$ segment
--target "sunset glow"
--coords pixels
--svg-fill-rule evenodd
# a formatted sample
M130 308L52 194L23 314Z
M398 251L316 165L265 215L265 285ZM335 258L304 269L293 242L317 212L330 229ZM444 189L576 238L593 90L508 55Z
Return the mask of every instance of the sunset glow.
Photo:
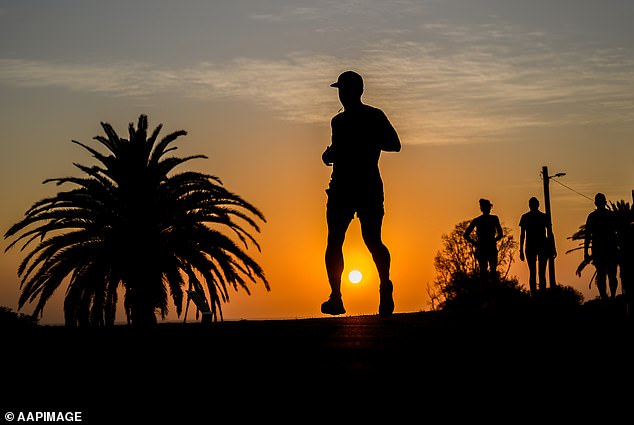
M100 121L110 123L120 135L126 135L128 124L146 113L151 129L162 123L164 134L184 129L175 156L206 155L176 169L217 175L225 187L258 207L266 218L255 238L262 249L248 248L265 272L272 291L256 284L247 291L230 289L223 313L225 320L321 316L320 305L330 293L324 262L326 239L326 193L331 171L320 158L331 137L330 119L342 108L336 90L328 85L344 70L355 69L365 78L364 102L382 109L397 131L403 145L401 153L383 152L379 161L386 196L382 236L390 251L396 313L430 309L427 288L435 279L434 260L444 236L458 223L479 215L478 198L486 197L494 204L492 212L519 238L519 221L533 195L543 201L542 166L566 175L552 181L550 192L557 251L557 281L580 290L588 300L598 295L587 269L581 277L574 273L583 256L569 238L584 223L596 192L606 193L608 201L631 200L634 183L634 30L634 2L607 0L600 2L511 0L494 2L481 0L418 1L266 2L251 0L232 2L180 2L158 6L148 0L95 2L63 0L52 2L0 1L0 185L2 234L37 201L54 195L60 188L42 181L63 176L83 177L73 163L92 166L95 159L71 141L89 142L101 132ZM379 279L355 218L345 236L342 293L349 314L376 314ZM0 304L15 309L21 289L17 269L26 254L18 249L3 252L0 258ZM58 288L44 310L43 323L62 323L65 287ZM508 273L527 286L528 267L516 256ZM175 306L169 304L168 320L178 320Z

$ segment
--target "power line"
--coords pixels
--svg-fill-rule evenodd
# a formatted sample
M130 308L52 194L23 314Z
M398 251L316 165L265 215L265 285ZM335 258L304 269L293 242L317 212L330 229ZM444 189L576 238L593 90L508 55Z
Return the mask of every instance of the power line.
M562 186L579 195L591 201L595 201L593 199L583 194L564 184L555 179L556 178L551 177L551 180L555 181L557 183Z

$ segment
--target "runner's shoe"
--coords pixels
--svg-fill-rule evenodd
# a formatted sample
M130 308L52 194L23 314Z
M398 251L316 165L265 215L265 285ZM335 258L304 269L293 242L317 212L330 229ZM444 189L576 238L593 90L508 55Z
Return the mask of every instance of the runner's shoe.
M394 310L394 303L392 295L393 291L393 285L391 281L386 281L388 282L381 283L379 290L380 294L379 315L382 317L386 317L391 316Z
M321 312L325 314L334 315L340 315L346 313L341 297L331 297L321 305Z

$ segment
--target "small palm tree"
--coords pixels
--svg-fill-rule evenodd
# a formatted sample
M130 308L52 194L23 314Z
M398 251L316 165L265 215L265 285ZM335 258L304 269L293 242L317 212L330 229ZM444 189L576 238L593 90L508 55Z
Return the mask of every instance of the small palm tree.
M37 242L18 267L18 274L21 278L21 291L18 308L36 301L33 316L40 317L46 303L57 289L67 282L64 304L66 325L109 325L114 323L119 287L124 289L124 303L129 324L156 324L156 312L165 318L168 310L168 291L180 317L182 310L185 285L203 295L210 308L213 321L222 320L222 303L229 301L229 288L242 289L249 293L248 283L260 281L270 290L262 268L245 252L252 243L260 252L260 246L249 231L259 232L258 220L265 222L263 214L254 206L225 188L217 177L192 171L173 173L176 167L190 160L207 156L174 157L166 155L177 148L171 144L186 131L176 131L158 140L162 124L148 134L148 116L140 115L136 129L130 122L128 139L121 138L109 123L100 123L106 135L93 137L110 152L103 154L81 142L72 141L88 150L101 164L92 166L74 164L85 176L48 179L58 185L73 184L74 188L37 202L25 212L25 217L6 232L5 238L15 237L6 250L23 241L22 250Z

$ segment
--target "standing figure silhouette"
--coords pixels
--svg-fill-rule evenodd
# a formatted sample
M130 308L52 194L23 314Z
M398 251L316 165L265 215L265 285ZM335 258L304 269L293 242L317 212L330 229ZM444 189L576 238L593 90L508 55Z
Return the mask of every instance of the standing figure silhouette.
M465 230L464 237L468 242L475 246L475 255L478 263L482 286L482 289L487 290L489 289L490 280L496 277L496 271L498 263L498 254L497 243L503 236L503 232L498 216L490 214L493 205L488 199L480 199L479 203L482 214L472 220ZM476 236L474 239L472 234L475 229Z
M600 296L601 300L608 300L608 295L606 285L606 277L609 282L610 298L614 299L618 288L617 271L617 265L618 245L616 220L612 212L606 208L607 202L605 195L602 193L596 193L594 202L596 209L588 214L585 226L584 255L584 259L593 263L596 270L596 283Z
M543 212L539 211L540 201L535 197L529 198L529 211L522 215L519 222L520 230L519 255L521 261L526 261L529 269L529 286L531 295L536 295L539 282L539 291L542 292L546 290L546 269L549 258L557 256L552 243L548 238L548 230L551 224L547 214Z
M394 311L393 285L390 279L390 252L383 242L381 234L384 211L384 198L383 183L378 164L381 151L399 152L402 146L396 131L386 116L380 109L364 104L361 99L364 88L362 76L353 71L347 71L342 73L331 87L337 88L343 111L334 116L331 121L331 143L322 154L322 161L328 166L333 166L329 184L326 190L327 195L326 216L328 233L325 262L331 292L328 300L321 305L321 312L325 314L338 315L345 313L341 290L341 278L344 268L343 244L347 230L355 215L359 218L363 240L371 254L379 275L379 315L390 316Z

